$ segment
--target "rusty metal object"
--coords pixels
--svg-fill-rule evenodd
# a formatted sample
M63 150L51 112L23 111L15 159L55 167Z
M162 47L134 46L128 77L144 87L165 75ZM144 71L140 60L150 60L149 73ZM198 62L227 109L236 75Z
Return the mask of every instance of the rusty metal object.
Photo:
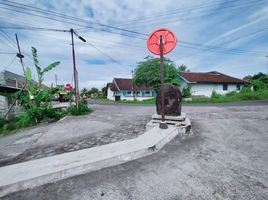
M172 116L176 116L181 115L181 102L182 96L181 92L179 88L175 86L167 84L164 84L164 89L163 94L162 92L162 88L159 89L157 94L156 101L157 114L161 115L162 113L162 94L164 95L164 111L165 115Z

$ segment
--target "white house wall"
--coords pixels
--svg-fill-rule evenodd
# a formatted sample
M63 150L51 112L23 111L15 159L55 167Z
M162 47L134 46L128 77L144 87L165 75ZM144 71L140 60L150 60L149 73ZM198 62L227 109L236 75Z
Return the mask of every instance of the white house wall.
M107 99L111 100L115 100L114 93L108 86L107 95Z
M133 93L133 91L131 91L131 94L125 96L123 95L123 91L118 92L120 95L120 100L134 100ZM107 95L107 99L112 100L114 101L115 99L114 91L112 91L108 86ZM136 96L136 100L140 101L148 99L153 98L151 89L150 91L150 94L147 96ZM126 90L125 92L127 92Z
M0 95L0 114L4 115L7 110L7 105L8 107L7 102L7 98L3 96Z
M226 84L228 85L228 89L227 90L223 90L223 84L192 84L191 91L192 96L205 96L210 97L212 93L213 90L218 93L222 95L232 91L237 91L237 84ZM241 88L242 90L242 86L241 84Z
M150 97L136 97L136 100L141 101L148 99L154 98L152 96ZM133 96L129 97L121 96L121 100L134 100L134 97Z

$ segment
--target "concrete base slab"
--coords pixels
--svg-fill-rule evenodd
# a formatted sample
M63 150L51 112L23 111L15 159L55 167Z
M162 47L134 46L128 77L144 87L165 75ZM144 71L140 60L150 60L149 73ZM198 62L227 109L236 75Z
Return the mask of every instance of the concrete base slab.
M165 121L184 121L186 117L186 114L183 112L181 112L181 115L177 116L170 116L166 115L165 117ZM151 118L153 120L161 120L162 116L157 114L153 114Z
M181 115L177 116L165 116L165 121L168 125L172 125L176 127L178 127L178 132L181 134L191 134L192 132L191 126L191 122L189 118L186 117L186 113L182 112ZM147 122L146 129L147 131L157 126L161 123L161 115L155 114L154 113L151 117L151 120L148 124Z
M7 166L0 168L0 197L4 196L10 193L31 188L77 175L83 174L120 164L149 155L157 151L178 134L178 127L173 126L169 126L168 129L161 129L157 126L152 128L139 137L134 139L124 141L87 149L44 158Z

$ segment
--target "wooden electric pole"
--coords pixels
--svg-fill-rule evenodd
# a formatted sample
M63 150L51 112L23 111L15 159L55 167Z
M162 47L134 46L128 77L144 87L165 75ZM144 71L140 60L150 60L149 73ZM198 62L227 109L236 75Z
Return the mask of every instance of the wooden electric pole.
M265 56L267 59L267 76L268 74L268 53L267 56Z
M20 60L20 61L24 75L25 77L25 71L24 64L22 58L24 58L24 55L21 54L21 51L18 38L17 34L15 34L17 44L18 50L17 56Z

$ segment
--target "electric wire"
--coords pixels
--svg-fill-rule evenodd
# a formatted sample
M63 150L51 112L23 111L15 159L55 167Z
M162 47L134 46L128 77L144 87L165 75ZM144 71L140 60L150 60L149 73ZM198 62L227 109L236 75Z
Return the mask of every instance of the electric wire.
M99 52L108 58L112 61L120 65L120 66L124 66L132 68L129 66L123 65L122 63L115 59L111 56L103 51L102 50L91 43L89 42L87 42L88 44L94 48Z
M4 68L3 69L2 71L4 71L8 69L14 62L17 56L15 55L14 57L8 65Z
M219 4L219 3L223 3L222 2L221 0L220 1L216 1L208 2L208 3L197 6L188 7L184 8L180 8L172 10L170 10L160 13L156 14L152 14L149 16L140 16L137 18L136 18L129 20L124 20L123 22L115 24L118 25L122 25L131 23L136 22L143 21L143 22L149 19L150 20L154 20L159 17L168 16L176 14L185 14L189 15L189 12L193 13L193 11L205 8L213 8ZM224 1L224 4L229 3L236 3L240 1L240 0L232 0L230 1ZM227 6L223 8L232 8L232 6L229 7ZM255 2L261 2L259 1L252 1ZM248 1L247 3L249 3ZM241 0L242 1L244 0Z
M201 17L205 17L212 16L216 14L219 14L219 10L221 12L226 11L227 7L229 9L227 10L240 9L246 7L250 7L263 4L265 2L263 1L256 1L246 4L230 6L222 6L216 10L215 10L211 12L204 11L195 13L191 12L192 16L187 13L185 15L181 14L181 15L175 18L159 18L149 19L145 19L138 21L135 22L135 27L144 26L144 23L146 23L146 25L155 25L161 23L166 23L179 22L197 19L197 18L200 19ZM126 25L130 24L130 26L133 26L133 22L129 23L124 23L120 24L125 26L122 27L127 28L129 27ZM177 13L173 13L173 15L175 14Z

